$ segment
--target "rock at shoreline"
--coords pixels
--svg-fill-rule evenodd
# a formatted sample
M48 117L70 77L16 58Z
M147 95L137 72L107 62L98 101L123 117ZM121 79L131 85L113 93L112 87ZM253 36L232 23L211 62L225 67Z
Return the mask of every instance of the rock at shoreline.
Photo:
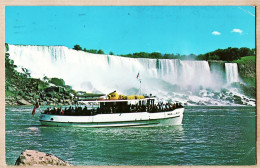
M27 150L23 151L16 161L15 165L30 166L56 166L54 165L63 166L72 166L72 165L65 161L51 154L46 153L33 150Z
M21 100L17 100L17 103L20 105L32 105L32 103L30 103L23 99L19 99Z

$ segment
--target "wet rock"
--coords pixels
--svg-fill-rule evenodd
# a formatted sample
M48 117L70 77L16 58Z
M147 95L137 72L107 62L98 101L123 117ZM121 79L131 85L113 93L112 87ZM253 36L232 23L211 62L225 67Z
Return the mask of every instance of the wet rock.
M243 77L251 77L255 78L256 74L256 68L254 60L253 62L248 61L247 63L238 63L238 67L240 76Z
M16 161L15 165L30 166L52 166L56 165L61 166L72 166L72 165L65 161L59 158L54 155L46 153L33 150L26 150L24 151L23 151Z
M19 105L33 105L27 101L23 99L18 99L17 102Z
M50 77L49 82L52 83L57 86L65 86L65 83L63 79L59 78L51 78Z
M243 104L242 100L240 96L234 95L234 102L237 104Z
M24 98L28 101L30 101L32 98L28 96L24 96Z
M10 86L9 86L6 88L10 91L14 91L14 88Z
M229 103L233 103L234 99L233 101L233 97L226 97L225 100L231 102Z

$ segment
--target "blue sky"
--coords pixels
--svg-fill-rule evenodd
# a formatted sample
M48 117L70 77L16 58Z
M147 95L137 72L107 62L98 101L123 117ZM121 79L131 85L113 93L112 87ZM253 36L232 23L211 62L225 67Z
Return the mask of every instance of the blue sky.
M72 48L76 44L88 49L102 49L107 53L112 50L115 54L126 54L136 52L152 52L190 54L202 54L219 48L236 47L244 47L255 48L255 8L251 6L194 6L159 6L155 7L149 6L128 6L124 7L116 6L101 7L95 6L70 7L60 6L30 6L7 6L5 20L5 41L10 44L41 45L63 45Z

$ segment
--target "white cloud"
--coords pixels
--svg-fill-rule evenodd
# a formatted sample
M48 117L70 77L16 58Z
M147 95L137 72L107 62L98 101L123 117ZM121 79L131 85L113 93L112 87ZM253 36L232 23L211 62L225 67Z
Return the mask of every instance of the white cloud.
M236 28L232 30L232 32L242 34L243 31L240 29L236 29Z
M217 31L213 31L212 34L215 35L221 35L221 33Z

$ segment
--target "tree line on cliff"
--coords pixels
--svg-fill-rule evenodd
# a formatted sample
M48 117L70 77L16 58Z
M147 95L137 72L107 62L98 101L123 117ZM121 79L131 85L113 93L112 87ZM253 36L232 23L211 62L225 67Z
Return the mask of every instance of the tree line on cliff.
M197 59L200 60L216 60L231 61L238 60L242 58L242 57L251 56L255 56L255 48L251 49L247 48L248 47L234 48L229 47L226 49L218 49L214 51L206 53L207 54L202 54L198 55Z
M242 57L251 56L255 56L255 48L251 49L246 47L236 48L229 47L225 49L218 49L211 52L208 52L204 54L194 55L196 54L183 55L170 53L172 54L167 53L163 54L159 52L154 52L150 53L146 52L139 52L127 54L121 54L117 56L119 56L135 58L141 58L162 59L170 59L191 60L214 60L231 61L238 60L242 58ZM105 54L103 50L99 49L100 50L90 49L85 49L87 48L82 49L81 45L76 44L73 49L96 54ZM114 55L114 53L110 51L108 55Z

